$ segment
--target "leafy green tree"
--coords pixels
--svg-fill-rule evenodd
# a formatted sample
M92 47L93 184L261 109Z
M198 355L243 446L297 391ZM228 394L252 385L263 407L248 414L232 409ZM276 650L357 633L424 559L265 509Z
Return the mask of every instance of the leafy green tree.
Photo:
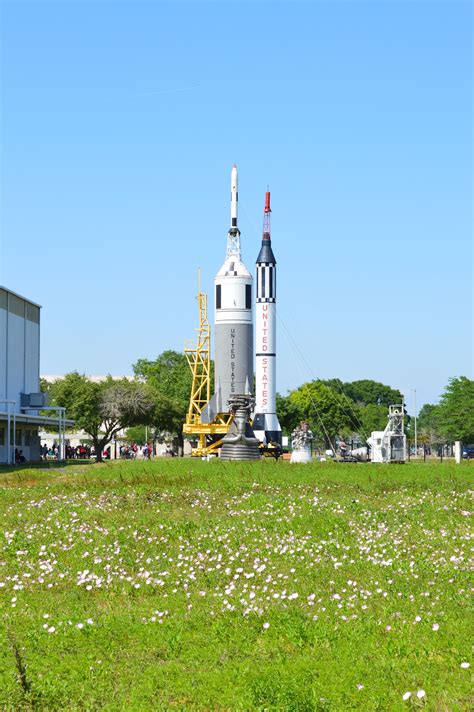
M51 389L52 383L44 378L42 376L40 379L40 391L44 393L49 393Z
M363 405L374 404L386 406L386 413L389 405L392 404L402 403L403 397L400 391L375 381L366 379L345 383L343 385L343 390L345 394L355 402Z
M439 406L431 404L424 404L420 410L417 419L417 433L419 442L423 443L432 444L440 441L442 437L439 431ZM412 418L409 436L412 438L414 433L414 422Z
M277 414L283 433L289 436L295 428L304 418L299 406L291 400L290 395L284 396L278 393L276 395L276 406Z
M369 404L358 406L358 412L359 418L363 428L364 435L368 436L373 431L383 431L387 424L388 409L386 405L380 405L372 403L367 403Z
M337 393L345 393L345 384L340 379L336 378L330 379L320 379L320 382L327 386L333 390Z
M138 445L142 445L153 440L153 435L152 428L148 428L142 425L138 425L129 428L126 430L124 440L131 443L135 443Z
M171 350L166 350L153 361L146 359L140 359L133 365L133 369L135 376L146 381L151 387L156 389L160 393L171 399L176 400L186 412L188 407L192 382L192 375L186 358L184 354Z
M324 443L327 447L333 446L336 436L347 437L355 429L350 415L343 401L334 390L321 381L317 380L304 384L290 393L289 398L292 404L304 420L308 421L317 441Z
M451 441L460 440L466 443L474 443L474 381L462 375L460 378L451 378L441 398L435 414L439 432L446 440Z
M147 384L151 391L154 402L153 425L160 430L170 432L177 437L181 450L183 445L182 427L188 410L192 385L192 374L185 355L168 349L152 361L145 359L140 359L133 367L135 375Z
M55 382L51 386L50 392L53 404L66 407L68 416L74 419L77 427L84 430L90 437L99 462L102 460L102 452L120 430L134 425L150 422L154 408L154 403L147 388L142 384L125 379L115 380L110 377L101 382L93 382L84 375L74 372Z

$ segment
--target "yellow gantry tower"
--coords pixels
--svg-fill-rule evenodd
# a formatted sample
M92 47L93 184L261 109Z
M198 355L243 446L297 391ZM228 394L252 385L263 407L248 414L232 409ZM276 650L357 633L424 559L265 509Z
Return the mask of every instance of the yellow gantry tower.
M199 312L199 322L197 343L195 347L185 348L185 354L193 376L190 400L188 411L183 429L184 434L197 436L199 442L198 447L192 450L192 455L202 457L216 452L221 443L220 435L224 436L228 431L232 417L228 414L220 415L210 424L202 424L201 413L210 400L211 378L210 341L210 327L208 318L207 299L207 294L202 293L200 289L200 270L198 270L198 292L197 297Z
M199 312L199 320L198 337L196 347L192 348L185 348L185 354L193 375L193 381L189 407L185 425L196 425L201 424L201 412L210 399L210 329L207 311L207 294L202 293L200 289L200 270L198 270L198 292L197 297Z

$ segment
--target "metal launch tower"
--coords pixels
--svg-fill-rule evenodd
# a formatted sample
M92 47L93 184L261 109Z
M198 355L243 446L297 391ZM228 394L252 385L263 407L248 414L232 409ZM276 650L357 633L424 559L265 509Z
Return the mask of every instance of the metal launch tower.
M253 428L256 436L267 445L274 443L281 445L281 428L276 413L276 261L272 249L270 219L271 210L270 203L270 192L266 191L265 199L262 244L256 263L256 401Z
M188 411L183 428L183 433L197 438L198 442L192 452L193 456L205 457L216 454L221 444L222 438L228 432L232 419L230 414L217 415L213 422L206 422L202 415L210 400L211 366L210 356L211 344L210 326L208 321L207 294L201 293L200 282L200 273L198 269L198 290L197 299L199 311L199 321L198 336L196 345L185 349L185 354L193 376L192 387Z

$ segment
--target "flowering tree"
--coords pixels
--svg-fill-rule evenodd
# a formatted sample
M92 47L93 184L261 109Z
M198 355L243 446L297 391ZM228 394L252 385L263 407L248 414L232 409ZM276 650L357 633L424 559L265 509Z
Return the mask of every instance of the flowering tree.
M53 403L59 406L66 407L68 415L74 419L77 427L84 430L91 438L98 462L102 460L103 451L119 431L127 427L150 422L154 411L154 402L147 387L143 384L125 379L115 380L110 377L101 382L93 382L84 375L74 372L51 384L50 392Z

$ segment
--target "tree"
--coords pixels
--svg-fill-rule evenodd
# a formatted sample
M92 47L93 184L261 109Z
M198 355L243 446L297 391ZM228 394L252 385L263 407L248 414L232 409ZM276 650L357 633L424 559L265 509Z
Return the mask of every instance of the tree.
M49 393L51 390L52 383L44 378L42 376L40 379L40 391L44 393Z
M441 397L439 405L436 408L436 420L440 434L448 441L462 440L465 444L474 442L474 381L464 376L450 379L449 383Z
M418 440L425 443L432 444L440 441L442 438L439 431L439 406L431 404L424 404L420 410L417 419L417 430ZM410 428L410 436L412 436L413 428Z
M158 429L170 432L176 436L182 451L183 443L182 427L185 421L189 405L192 383L192 374L185 355L168 349L152 361L145 359L140 359L133 367L135 375L147 384L151 391L154 403L153 425Z
M303 418L303 415L298 405L291 400L290 395L284 396L278 393L276 395L276 409L279 422L283 432L287 435L290 435Z
M344 393L355 402L366 406L370 403L385 406L387 410L389 405L403 402L403 396L400 391L375 381L366 379L345 383L342 386Z
M328 446L333 447L336 436L347 437L355 428L350 413L340 396L336 393L322 381L317 380L304 384L290 393L289 398L292 404L304 420L308 421L316 439Z
M372 403L367 403L369 404L359 406L358 411L360 421L365 435L368 436L373 431L383 431L387 425L388 419L388 410L386 405L380 405Z
M98 461L102 460L102 452L119 431L127 427L149 422L154 412L154 402L147 388L142 384L125 379L115 380L110 377L101 382L93 382L84 375L74 372L53 383L50 389L52 400L55 405L66 407L68 415L75 420L76 425L90 436Z
M138 426L133 426L127 429L125 435L124 440L131 443L135 443L142 446L150 440L150 436L153 433L150 433L150 429L147 430L147 427L142 425L136 425Z

